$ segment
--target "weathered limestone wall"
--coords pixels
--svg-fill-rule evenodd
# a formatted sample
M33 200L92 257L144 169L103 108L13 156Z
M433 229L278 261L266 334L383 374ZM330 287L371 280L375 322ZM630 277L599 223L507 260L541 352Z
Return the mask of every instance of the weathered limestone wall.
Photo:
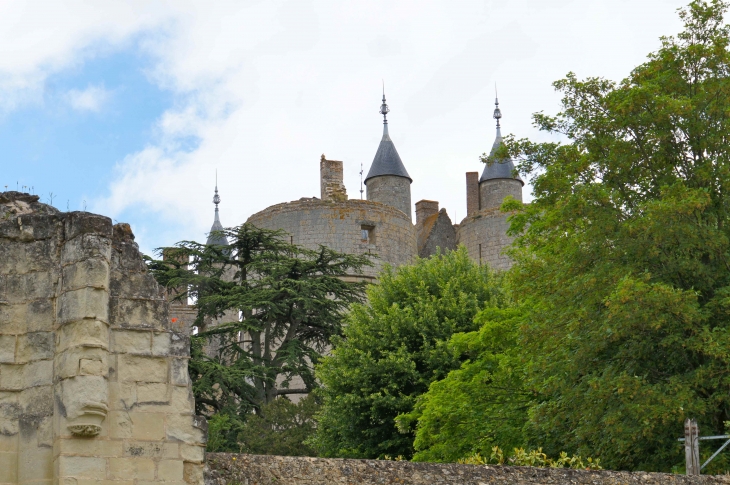
M521 202L522 200L522 182L514 179L495 179L483 181L479 184L480 200L480 210L496 208L500 207L503 201L507 196L511 196Z
M403 212L411 222L411 213L412 209L411 202L410 180L404 177L387 175L374 177L366 181L367 191L367 200L369 201L382 203L395 208Z
M364 270L365 276L375 278L385 262L395 266L412 262L417 253L415 229L408 216L401 211L387 205L358 199L343 201L324 201L317 199L301 199L297 201L275 205L253 215L247 221L258 227L272 229L280 229L289 234L290 242L316 250L320 244L337 251L352 254L370 253L379 256L373 260L374 266ZM371 228L370 240L365 241L362 236L363 227Z
M457 243L465 246L472 259L483 264L488 264L492 269L501 270L509 269L512 263L508 256L502 253L505 247L512 243L512 238L505 233L509 227L507 220L509 214L503 213L497 208L484 209L462 220L457 229Z
M247 455L239 455L212 453L207 455L205 485L365 485L399 484L418 485L482 485L491 484L512 485L700 485L730 484L730 476L692 476L637 472L588 471L580 470L522 467L419 463L388 461Z
M146 270L128 224L112 225L110 218L83 212L63 213L38 202L38 197L14 192L0 193L0 484L64 484L201 483L205 435L205 421L194 416L194 404L187 369L189 346L186 330L171 321L165 295Z

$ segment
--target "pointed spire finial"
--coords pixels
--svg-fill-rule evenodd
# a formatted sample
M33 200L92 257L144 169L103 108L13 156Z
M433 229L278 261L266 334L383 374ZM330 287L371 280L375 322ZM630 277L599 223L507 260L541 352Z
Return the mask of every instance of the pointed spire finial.
M218 210L219 212L218 206L221 200L221 199L218 193L217 180L217 168L216 170L216 177L215 190L215 194L213 200L214 205L215 203L215 207L216 219L218 216Z
M386 104L386 100L384 92L384 81L383 83L383 92L382 105L381 105L379 113L383 115L384 119L384 124L387 125L387 116L386 116L389 112L390 111L388 105Z
M499 108L499 104L497 91L496 82L495 85L495 109L493 114L493 118L497 120L497 129L501 128L500 127L500 119L502 116L501 112Z

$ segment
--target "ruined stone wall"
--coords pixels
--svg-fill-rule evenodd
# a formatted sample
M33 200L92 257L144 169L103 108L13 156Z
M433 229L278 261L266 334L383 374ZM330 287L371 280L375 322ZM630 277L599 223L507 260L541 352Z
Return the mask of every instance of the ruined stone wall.
M412 262L417 253L415 230L408 216L401 211L387 205L356 199L345 201L324 201L317 199L301 199L297 201L275 205L251 216L247 221L258 227L285 230L291 243L314 249L323 245L340 252L355 254L371 253L378 255L373 261L375 266L365 269L365 276L375 278L385 262L395 266ZM370 228L369 240L363 240L362 228Z
M503 254L503 250L512 243L513 239L505 233L509 227L507 220L509 214L501 212L497 207L492 209L484 209L471 216L466 217L459 225L457 231L457 243L465 246L472 260L488 265L493 269L502 270L510 269L512 263L508 256Z
M387 175L374 177L366 181L367 197L367 201L377 202L385 204L395 208L407 215L409 222L411 221L411 213L412 209L411 202L410 180L404 177Z
M243 455L213 453L207 456L205 485L361 485L403 484L414 485L483 485L490 484L513 485L703 485L730 484L730 476L692 476L656 473L572 470L568 469L498 466L485 466L394 461Z
M201 484L206 422L194 416L194 403L187 371L189 347L187 331L170 320L168 303L152 276L148 274L128 224L113 226L109 218L83 212L63 213L38 202L38 197L8 191L0 194L0 484L57 484L72 485L154 483Z

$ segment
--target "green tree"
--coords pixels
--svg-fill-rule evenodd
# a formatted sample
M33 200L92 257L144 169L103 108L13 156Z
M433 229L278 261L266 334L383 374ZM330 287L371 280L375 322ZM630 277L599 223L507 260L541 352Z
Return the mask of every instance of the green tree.
M413 412L397 417L399 426L409 426L417 419L414 460L453 462L476 454L489 457L494 446L499 446L507 450L525 446L526 441L523 430L527 419L527 411L534 402L534 395L525 389L525 356L518 342L522 312L514 308L487 308L476 315L475 322L481 327L478 331L454 334L447 345L457 359L465 360L459 369L452 371L442 380L433 382L426 393L419 398Z
M334 338L332 355L323 359L316 372L323 385L319 392L323 400L323 407L319 416L316 436L312 443L321 455L328 456L374 458L387 456L410 458L413 453L413 429L399 434L394 421L399 414L411 412L417 398L427 390L431 382L444 378L452 370L458 368L460 361L446 346L446 342L454 333L475 330L474 315L487 306L499 306L503 300L497 278L486 266L482 267L472 262L463 248L458 251L440 254L394 270L388 268L380 276L380 283L368 288L368 304L354 305L346 325L343 338Z
M188 241L160 250L166 257L163 261L151 261L149 266L159 282L174 291L178 299L194 298L197 314L195 325L200 331L192 336L190 370L198 413L208 416L221 415L217 423L221 434L213 437L217 448L240 452L241 444L237 442L250 412L261 416L277 397L311 392L316 386L313 369L333 336L340 335L345 314L351 304L363 300L365 283L346 282L344 277L357 276L370 261L367 255L358 256L339 253L324 247L311 250L285 242L281 232L257 228L248 224L221 231L231 243L227 246L209 245ZM293 379L301 380L303 388L290 388Z
M561 112L556 116L534 115L538 128L567 137L568 144L507 140L506 152L520 159L520 170L532 179L534 201L526 207L509 202L506 207L522 211L512 219L512 233L520 235L511 256L517 261L511 276L514 295L528 312L521 340L525 352L531 356L529 387L539 393L539 402L530 409L531 439L554 455L561 450L600 458L606 467L624 469L668 470L684 461L678 440L685 417L697 417L704 433L719 433L730 416L730 229L728 223L730 176L730 31L723 18L728 6L720 0L693 2L679 13L685 29L675 37L661 38L662 46L620 83L594 78L579 81L573 73L554 85L563 95Z

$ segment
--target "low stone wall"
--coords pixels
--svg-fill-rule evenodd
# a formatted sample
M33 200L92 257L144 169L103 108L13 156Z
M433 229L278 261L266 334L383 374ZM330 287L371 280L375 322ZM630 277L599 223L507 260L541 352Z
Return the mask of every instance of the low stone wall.
M205 485L376 485L392 484L415 485L484 485L491 484L514 485L646 485L730 484L730 476L694 476L636 472L593 471L541 468L501 466L484 466L449 464L418 463L390 461L269 456L236 454L209 453L206 457Z

